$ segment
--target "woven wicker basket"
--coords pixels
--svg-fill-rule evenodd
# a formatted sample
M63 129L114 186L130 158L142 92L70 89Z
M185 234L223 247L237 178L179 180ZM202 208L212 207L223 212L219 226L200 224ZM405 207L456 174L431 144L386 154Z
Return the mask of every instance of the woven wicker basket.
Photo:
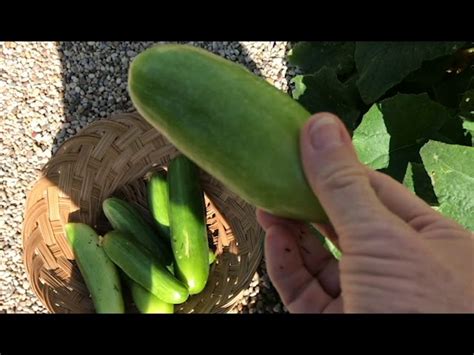
M69 221L79 221L91 225L101 234L111 229L102 212L101 205L103 200L112 195L121 197L136 204L148 219L145 175L154 169L166 168L168 161L179 153L170 143L137 114L118 115L92 124L62 145L44 169L41 176L28 195L23 230L24 262L33 290L51 313L87 313L94 312L93 304L74 260L73 254L65 238L64 225ZM227 313L248 285L261 260L263 233L256 221L253 207L243 201L206 173L201 172L201 182L206 196L208 232L217 251L217 260L212 266L207 286L203 292L190 298L187 302L175 307L176 313Z

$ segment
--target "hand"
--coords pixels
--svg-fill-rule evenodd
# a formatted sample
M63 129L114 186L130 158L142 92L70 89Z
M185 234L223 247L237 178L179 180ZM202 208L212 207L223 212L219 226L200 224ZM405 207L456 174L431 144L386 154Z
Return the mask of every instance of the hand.
M388 176L365 167L358 160L349 135L341 121L333 114L321 113L313 116L302 129L300 143L301 155L306 177L314 193L318 197L330 220L330 224L314 226L338 246L343 253L339 262L325 249L304 223L275 217L261 210L256 211L258 220L266 232L265 253L268 273L284 304L290 312L305 313L350 312L474 312L474 236L455 222L443 216L399 183Z

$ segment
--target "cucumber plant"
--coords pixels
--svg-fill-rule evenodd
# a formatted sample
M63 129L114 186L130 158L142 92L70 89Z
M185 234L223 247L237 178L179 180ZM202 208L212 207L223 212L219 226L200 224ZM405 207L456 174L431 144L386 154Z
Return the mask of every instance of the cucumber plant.
M293 79L292 96L311 113L324 110L338 114L353 134L353 143L362 162L395 178L443 214L454 219L467 228L474 231L474 150L473 146L474 130L474 43L470 42L300 42L295 44L289 56L289 62L298 67L303 73Z

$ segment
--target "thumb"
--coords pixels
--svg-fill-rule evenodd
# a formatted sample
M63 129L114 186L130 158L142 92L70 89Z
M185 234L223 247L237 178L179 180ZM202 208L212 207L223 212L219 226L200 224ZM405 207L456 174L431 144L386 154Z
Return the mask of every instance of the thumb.
M352 235L361 226L370 226L375 220L379 222L390 218L390 213L382 204L371 186L367 170L358 160L349 135L344 125L337 116L329 113L318 113L310 118L302 129L300 143L302 162L306 177L313 191L320 201L336 231L341 238L345 231L350 231Z

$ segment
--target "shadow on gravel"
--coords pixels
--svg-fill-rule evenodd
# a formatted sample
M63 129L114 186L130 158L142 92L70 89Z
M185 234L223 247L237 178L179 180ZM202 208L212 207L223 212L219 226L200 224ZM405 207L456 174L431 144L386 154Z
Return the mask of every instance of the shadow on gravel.
M63 79L65 122L56 135L54 151L66 139L72 136L89 124L97 120L109 117L115 113L132 112L134 109L127 92L127 85L128 69L131 62L136 55L155 44L154 42L58 42L58 51L61 59ZM260 70L250 56L244 46L237 42L224 42L225 44L214 42L195 42L194 45L205 47L215 53L244 65L256 74L261 75Z
M64 142L95 121L110 118L113 114L133 112L134 109L127 93L127 73L131 60L139 53L155 43L149 42L59 42L58 47L62 66L65 121L55 137L53 148L53 155ZM70 254L64 240L57 241L65 237L54 228L62 229L60 211L64 204L75 206L80 210L74 214L89 213L101 214L101 201L85 201L79 197L90 193L89 189L97 189L103 182L93 181L102 177L86 173L88 169L105 162L91 158L94 154L84 142L83 146L62 149L60 167L54 171L54 179L45 179L45 184L49 186L47 191L53 193L55 187L57 192L48 199L50 208L57 200L55 216L49 216L49 226L51 234L60 238L45 241L41 240L41 262L34 266L37 270L33 278L47 279L46 284L40 285L36 279L36 287L49 301L49 308L60 313L92 312L93 308L87 290L82 282L77 266L72 267L68 261ZM207 49L243 64L255 73L261 73L243 46L236 42L227 42L226 46L216 42ZM124 137L130 132L124 132L122 136L115 137L107 144L123 144ZM47 167L58 162L54 155ZM205 46L205 42L195 42L199 46ZM58 185L68 187L59 191ZM75 218L66 215L66 219Z

